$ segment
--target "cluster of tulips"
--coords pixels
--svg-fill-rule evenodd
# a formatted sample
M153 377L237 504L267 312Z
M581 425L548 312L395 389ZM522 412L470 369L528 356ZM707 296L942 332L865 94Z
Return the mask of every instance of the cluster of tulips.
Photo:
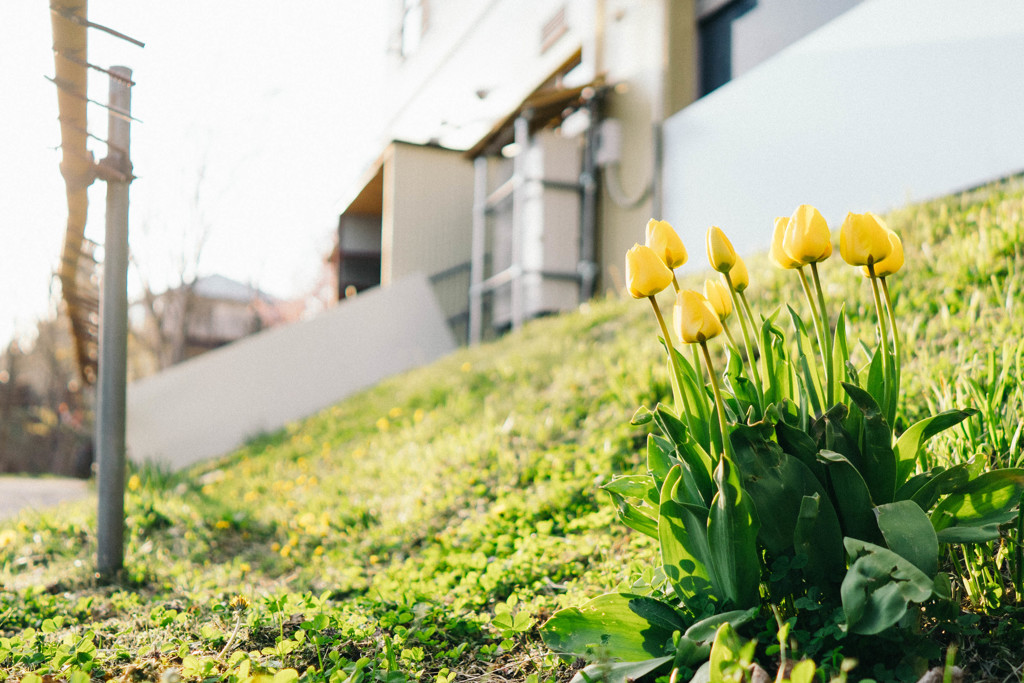
M629 294L636 299L648 298L654 308L673 368L672 377L677 375L671 336L655 296L671 285L677 291L672 320L675 337L685 344L693 345L695 367L700 367L696 349L701 349L715 393L724 434L724 412L707 341L724 333L734 351L740 350L726 320L736 311L739 319L749 372L759 396L760 409L764 409L763 383L758 365L757 332L759 328L745 294L749 284L748 268L720 227L710 226L705 239L710 266L721 275L721 282L707 278L703 292L680 288L674 270L688 262L688 253L680 237L667 221L651 219L646 228L646 245L635 244L626 254L626 277ZM829 225L814 206L800 205L790 217L776 218L769 258L779 267L796 271L808 303L822 357L825 384L822 397L813 397L820 414L837 400L837 382L831 352L834 341L827 314L817 264L832 256L833 246ZM888 418L894 417L899 370L899 343L887 278L901 268L905 259L901 240L877 215L848 213L840 230L840 254L848 264L860 268L871 283L879 319L883 369L886 391L881 403ZM685 395L673 384L677 405L685 402Z
M833 255L832 233L818 209L803 204L789 217L775 219L770 257L778 267L797 272L814 327L787 305L794 331L788 337L779 324L780 309L756 317L746 296L750 281L747 268L720 227L706 231L708 262L722 277L705 281L703 293L681 288L673 272L689 259L682 240L668 222L650 220L644 246L636 245L625 255L629 294L651 301L668 356L674 405L640 406L630 423L653 424L657 429L647 435L647 471L614 477L601 488L611 496L619 521L660 545L660 560L626 592L609 593L556 613L540 630L546 642L556 653L585 657L593 662L573 680L652 680L668 672L676 680L721 681L734 628L746 638L760 634L754 621L766 617L777 621L781 633L795 622L821 639L815 647L843 647L846 654L875 656L884 643L894 644L896 659L912 659L924 635L918 626L928 604L948 604L954 600L953 578L940 567L951 546L998 541L1001 527L1015 519L1024 484L1024 469L989 469L982 460L928 468L920 455L927 439L970 418L977 410L950 410L924 418L898 431L894 428L900 381L900 345L887 278L901 269L905 257L900 239L873 213L847 214L839 233L839 251L844 261L862 271L871 287L877 320L875 344L860 344L864 357L851 353L844 306L829 316L818 266ZM671 333L655 297L671 285L676 291ZM718 336L728 338L724 369L716 373L708 342ZM673 347L673 339L690 347L693 362ZM810 681L816 666L808 661L799 680ZM743 348L730 329L731 319L738 319ZM785 677L785 661L780 661L778 681Z

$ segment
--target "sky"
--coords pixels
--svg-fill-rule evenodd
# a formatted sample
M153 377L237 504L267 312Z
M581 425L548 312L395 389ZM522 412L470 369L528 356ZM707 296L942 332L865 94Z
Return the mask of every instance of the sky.
M130 189L129 240L139 268L129 274L129 289L138 292L141 271L157 291L175 280L182 255L193 251L199 224L209 226L198 267L199 275L218 273L254 285L280 298L299 297L314 285L323 259L332 248L341 201L378 146L374 100L381 92L377 56L386 37L380 2L357 0L177 0L172 3L161 0L89 0L89 19L146 43L144 49L97 30L89 30L89 62L101 66L125 65L133 70L131 150L136 178ZM63 180L58 169L60 136L55 86L44 78L54 74L50 15L46 1L6 0L0 4L0 92L3 98L3 161L0 170L0 346L15 336L29 338L37 320L51 315L60 290L53 283L66 226L67 210ZM86 237L103 242L105 185L98 181L91 187ZM89 70L89 98L105 103L109 86L106 74ZM90 133L105 139L108 119L103 107L88 105ZM105 144L94 140L89 143L96 160L106 156Z

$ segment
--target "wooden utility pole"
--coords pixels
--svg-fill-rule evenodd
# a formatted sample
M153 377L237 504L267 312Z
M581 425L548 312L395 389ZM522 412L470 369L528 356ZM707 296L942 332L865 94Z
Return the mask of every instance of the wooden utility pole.
M108 156L97 165L97 176L107 182L106 216L99 338L99 355L95 439L98 469L97 482L98 504L97 535L98 547L97 570L101 575L110 576L122 570L124 558L124 498L126 463L125 457L127 324L128 212L129 185L133 177L130 159L130 135L131 69L116 65L110 69Z

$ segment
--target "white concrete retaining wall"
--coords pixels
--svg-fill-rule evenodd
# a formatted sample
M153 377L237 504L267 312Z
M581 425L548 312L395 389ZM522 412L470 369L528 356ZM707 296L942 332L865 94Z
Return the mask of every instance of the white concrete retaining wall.
M311 414L386 377L430 362L454 350L455 342L426 277L418 274L347 300L309 321L269 330L175 366L159 374L131 384L128 389L126 438L129 457L136 462L151 461L176 469L229 452L257 434L279 429L289 422Z
M774 217L789 214L801 203L815 204L837 230L847 211L885 211L912 201L926 199L969 188L1024 169L1024 3L1014 0L868 0L667 120L665 127L664 217L679 229L690 250L700 252L707 226L720 224L741 252L763 251L769 245ZM707 268L705 259L690 259L694 267Z

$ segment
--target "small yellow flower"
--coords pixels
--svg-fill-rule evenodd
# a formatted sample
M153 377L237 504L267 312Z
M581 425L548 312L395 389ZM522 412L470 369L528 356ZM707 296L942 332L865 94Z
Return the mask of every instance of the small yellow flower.
M380 417L376 422L376 426L380 432L386 432L389 430L390 424L386 417Z
M655 295L665 289L672 281L672 272L661 259L650 247L635 244L626 254L625 268L627 285L630 295L634 298L639 299Z
M888 238L887 229L879 218L871 213L857 214L849 212L842 225L840 233L840 252L843 259L849 264L855 266L865 266L880 262L892 252L892 246Z
M471 364L468 361L463 363L460 367L460 371L464 373L470 372L472 368Z
M730 279L733 289L737 292L743 292L749 285L749 274L744 262L738 255L736 261L729 274Z
M256 491L250 490L245 493L243 497L243 501L247 503L251 503L255 502L259 499L259 495Z
M5 548L17 541L18 535L13 529L5 529L0 532L0 548Z
M904 261L904 252L901 240L895 232L887 229L887 236L892 249L889 255L874 265L875 277L886 277L893 274L902 268ZM865 265L863 269L865 276L871 276L868 269Z
M718 226L713 226L708 229L706 237L708 259L714 270L723 273L728 273L733 267L738 257L730 241Z
M702 343L722 333L723 327L716 312L708 301L698 292L691 290L682 290L678 293L674 311L673 321L676 334L684 343Z
M315 556L319 556L323 555L325 551L324 550L323 546L319 545L314 548L313 553Z
M673 270L685 264L688 259L688 254L679 235L667 221L652 219L648 223L646 229L646 246L650 247L668 267Z
M800 205L791 216L783 238L782 246L784 250L792 260L802 265L823 261L830 257L833 250L829 228L823 216L815 207L808 205Z
M413 421L417 424L423 421L425 417L425 411L421 408L417 408L413 414Z
M704 295L722 322L731 314L733 308L731 296L726 287L716 281L711 279L706 279L704 286Z
M251 567L249 563L243 562L238 565L239 572L246 573L251 571Z
M127 483L127 489L132 492L137 491L141 488L142 484L140 479L137 474L132 474Z
M772 261L778 266L785 269L793 269L800 268L803 264L791 258L785 251L783 247L783 240L791 218L785 216L775 218L774 230L769 255Z
M398 406L394 406L389 411L389 415L392 419L396 419L401 417L404 412L402 408Z
M221 519L223 520L218 520L215 524L215 528L220 529L228 529L231 525L229 521Z

